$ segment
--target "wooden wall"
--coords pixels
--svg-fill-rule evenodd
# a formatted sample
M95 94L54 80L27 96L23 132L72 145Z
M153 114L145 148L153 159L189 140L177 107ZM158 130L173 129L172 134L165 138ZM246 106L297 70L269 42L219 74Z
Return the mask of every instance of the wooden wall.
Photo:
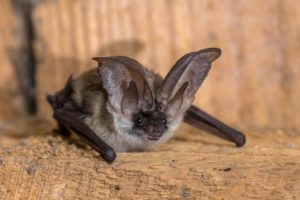
M174 62L185 53L195 50L208 47L220 47L223 51L221 58L216 61L206 81L197 94L195 103L214 115L230 124L246 129L283 129L300 131L299 115L300 107L299 95L300 87L300 55L300 6L297 0L276 0L272 1L248 0L233 1L229 0L220 1L216 0L89 0L82 1L76 0L48 0L40 3L35 9L33 15L36 36L35 47L38 64L38 100L41 114L50 117L50 109L45 100L45 95L60 89L71 72L77 76L80 72L97 65L90 59L95 56L112 55L127 55L135 58L147 66L165 75ZM7 56L1 52L1 65L8 67ZM14 81L5 78L0 81L1 88ZM1 76L6 77L2 73L11 73L1 67Z
M6 120L15 118L15 117L23 114L22 103L20 93L17 87L17 81L15 77L15 69L13 66L10 54L18 45L18 42L15 38L17 37L16 26L17 25L15 16L10 1L6 0L1 0L0 3L1 12L0 13L0 126Z

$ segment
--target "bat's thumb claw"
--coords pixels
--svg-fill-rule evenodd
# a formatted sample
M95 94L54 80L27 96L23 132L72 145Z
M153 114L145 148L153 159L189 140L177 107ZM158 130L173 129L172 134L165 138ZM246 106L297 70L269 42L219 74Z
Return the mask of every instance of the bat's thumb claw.
M241 134L240 134L237 139L236 142L235 141L237 147L241 147L244 146L245 142L246 144L246 139L245 135Z
M112 149L107 149L106 151L101 154L101 156L107 163L111 164L116 158L116 154L114 150Z

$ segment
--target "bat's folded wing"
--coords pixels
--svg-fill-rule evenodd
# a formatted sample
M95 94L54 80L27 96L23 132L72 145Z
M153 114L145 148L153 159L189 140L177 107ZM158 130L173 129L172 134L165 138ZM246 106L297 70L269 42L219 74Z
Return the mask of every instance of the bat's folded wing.
M113 149L109 146L100 138L96 135L94 131L89 128L80 118L80 113L76 113L75 111L69 111L61 109L57 109L56 111L55 109L53 116L58 122L60 124L71 129L84 141L98 152L99 152L102 157L109 163L111 163L115 160L116 156L116 155Z
M239 147L243 146L246 142L246 138L244 134L232 128L215 118L193 105L186 111L184 118L184 121L189 124L193 126L204 130L212 134L222 138L224 139L235 143L237 147Z

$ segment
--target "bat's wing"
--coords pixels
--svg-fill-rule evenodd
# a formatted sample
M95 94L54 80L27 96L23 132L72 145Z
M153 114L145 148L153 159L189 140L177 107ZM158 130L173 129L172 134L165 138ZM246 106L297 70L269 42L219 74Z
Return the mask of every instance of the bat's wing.
M99 152L106 162L111 163L115 160L116 156L115 151L100 138L96 135L94 131L89 128L83 121L84 112L77 108L74 104L70 98L72 92L72 88L71 84L72 80L72 77L70 77L64 89L60 91L54 95L48 95L47 98L48 101L52 107L54 112L53 115L57 122L61 131L62 131L64 135L68 135L72 129L81 139L98 152Z
M246 139L245 135L238 131L232 128L220 121L208 114L202 110L192 105L186 112L184 117L184 121L189 124L190 124L195 127L202 129L212 134L222 138L224 139L235 143L237 147L241 147L242 146L246 143Z
M80 118L81 114L73 111L68 111L61 109L57 109L56 111L55 109L53 116L58 122L59 123L71 129L84 141L98 152L99 152L102 157L109 163L111 163L115 160L116 156L114 150L95 134Z

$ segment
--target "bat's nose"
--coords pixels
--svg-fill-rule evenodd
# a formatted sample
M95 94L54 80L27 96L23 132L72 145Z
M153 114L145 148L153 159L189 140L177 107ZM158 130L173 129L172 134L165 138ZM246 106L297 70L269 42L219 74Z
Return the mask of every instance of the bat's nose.
M162 136L163 132L162 128L160 127L150 126L148 129L148 137L149 135L148 139L153 140L157 140Z

